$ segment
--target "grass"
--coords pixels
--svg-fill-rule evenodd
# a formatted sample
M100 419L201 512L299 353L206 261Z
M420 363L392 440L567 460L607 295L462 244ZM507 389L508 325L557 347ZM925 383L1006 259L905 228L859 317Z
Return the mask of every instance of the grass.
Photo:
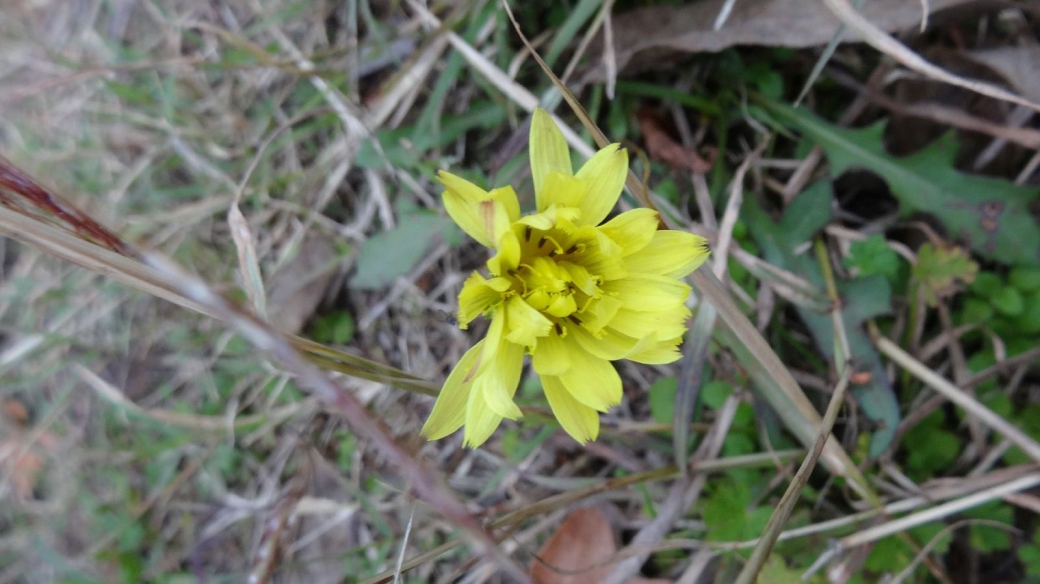
M536 383L523 383L517 399L527 414L478 451L463 450L459 436L428 444L418 434L440 381L483 329L459 330L450 320L461 281L485 259L444 217L433 176L444 167L483 185L515 184L526 208L533 204L526 164L526 110L536 103L557 104L559 93L530 59L499 3L477 2L433 9L437 22L409 3L241 3L215 6L184 0L170 3L20 3L0 22L0 150L20 168L118 234L134 251L103 249L54 221L34 222L24 199L0 210L4 277L0 283L0 582L181 582L198 581L371 582L392 580L399 561L404 582L496 581L529 562L566 510L585 503L613 507L623 543L614 576L620 581L637 572L678 581L736 581L745 564L778 579L808 572L819 583L818 559L843 562L858 583L906 570L905 582L1022 581L1040 574L1033 488L1037 485L1036 335L1040 333L1040 272L1026 261L1012 266L958 245L956 207L922 218L899 216L888 190L831 175L798 125L769 104L793 100L812 67L812 53L763 48L688 57L689 71L621 73L613 100L602 85L570 84L605 134L631 148L637 176L646 166L656 204L675 226L705 234L731 251L696 280L703 301L693 325L703 340L678 364L652 367L618 363L627 388L624 403L604 418L601 440L581 449L555 426ZM575 54L603 4L584 0L550 6L514 5L518 23L558 73L577 62L575 81L598 53ZM890 114L859 104L825 70L809 95L815 135L832 137ZM646 144L644 106L662 111L663 131L688 150L717 147L716 165L705 177L670 169ZM796 473L816 435L851 350L850 390L818 465ZM1015 146L1002 157L1001 193L1036 193L1024 172L1019 191L1009 184L1033 155ZM832 168L894 167L867 143L871 156L829 162ZM934 158L913 180L941 182L954 162ZM790 516L770 526L776 546L751 554L777 506ZM297 337L279 341L247 312L256 311ZM554 111L579 136L596 134L562 106ZM815 195L826 201L786 222L782 212ZM839 63L861 58L870 50L855 44L838 48ZM186 269L179 276L142 249L155 250ZM698 549L717 554L709 568L690 560ZM998 30L987 42L1013 44L1011 34ZM808 399L790 401L795 378ZM957 160L978 156L995 134ZM877 355L878 369L864 368L863 355ZM644 203L635 187L625 206ZM197 293L203 282L223 298ZM889 411L863 405L885 398Z

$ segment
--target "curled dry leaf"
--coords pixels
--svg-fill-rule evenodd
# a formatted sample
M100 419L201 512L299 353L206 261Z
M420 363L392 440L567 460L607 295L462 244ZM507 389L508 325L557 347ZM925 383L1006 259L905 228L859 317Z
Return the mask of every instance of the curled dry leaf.
M581 508L570 513L540 550L530 566L530 575L537 584L599 584L610 574L614 566L611 560L617 550L612 526L603 512L593 508ZM667 579L648 579L637 576L629 580L627 584L673 584Z
M706 0L686 5L658 5L635 10L613 17L614 45L618 69L632 72L652 67L670 53L717 52L732 46L743 45L777 46L799 48L823 45L829 42L838 30L840 20L815 0L742 0L737 2L722 28L714 31L713 23L727 0ZM918 28L923 17L921 3L902 0L872 0L863 6L862 14L877 27L888 32ZM967 3L971 0L931 0L928 4L931 13ZM587 80L601 81L606 73L600 65L589 73ZM843 38L846 42L862 40L853 32L845 31Z
M636 115L650 157L676 169L702 173L707 172L712 168L712 162L702 158L694 152L689 150L674 140L665 129L665 121L662 115L652 108L641 108Z

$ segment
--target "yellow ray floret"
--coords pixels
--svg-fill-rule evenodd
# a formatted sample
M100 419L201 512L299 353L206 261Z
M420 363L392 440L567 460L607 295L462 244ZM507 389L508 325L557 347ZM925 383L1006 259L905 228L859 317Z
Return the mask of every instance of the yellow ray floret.
M598 437L600 414L621 402L623 384L611 361L626 359L652 365L676 361L690 312L685 303L691 288L681 280L704 262L708 255L705 239L687 232L660 230L656 211L636 208L603 222L617 203L628 172L628 154L615 143L599 151L574 173L565 139L547 112L537 109L531 122L530 157L537 211L522 217L515 192L509 186L488 191L443 170L437 177L445 189L442 198L448 214L471 237L494 252L486 264L487 276L474 272L465 282L459 296L459 324L464 328L480 314L491 320L487 335L463 355L448 378L421 433L431 439L440 439L464 427L464 445L475 448L487 440L504 418L515 419L522 415L513 398L520 380L525 353L530 355L551 409L565 431L581 444Z

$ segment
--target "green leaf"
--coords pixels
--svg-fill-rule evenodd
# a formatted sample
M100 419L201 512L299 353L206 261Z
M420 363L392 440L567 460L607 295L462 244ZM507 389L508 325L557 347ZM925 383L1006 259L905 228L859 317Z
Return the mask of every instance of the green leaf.
M666 377L656 381L649 387L649 398L651 415L657 422L667 423L672 421L673 417L674 405L677 388L677 379L673 377Z
M315 319L313 324L311 335L318 342L330 344L347 344L352 340L355 330L355 322L351 313L344 310L339 310Z
M1003 287L1003 282L999 275L988 271L976 273L974 281L969 285L969 290L980 296L986 297L994 293Z
M458 230L448 217L423 213L416 213L401 216L397 225L394 229L380 233L368 239L362 244L357 261L357 271L350 284L353 288L367 290L377 290L385 287L395 279L410 272L420 260L438 240L456 235Z
M994 311L990 303L980 299L972 297L965 300L961 311L960 321L964 323L980 324L988 322L993 316Z
M887 245L884 235L876 234L863 241L853 242L850 246L849 255L845 260L846 267L853 268L858 268L860 276L882 275L892 281L898 278L901 261L901 257Z
M885 179L894 195L900 202L902 213L925 212L936 216L950 234L967 241L972 250L984 257L1009 264L1040 265L1040 228L1029 207L1037 198L1038 190L999 179L962 173L955 169L956 139L951 132L912 156L896 158L888 154L883 147L883 123L860 129L846 129L835 126L802 109L796 109L778 102L762 99L763 106L779 121L795 127L817 142L827 154L834 177L852 167L870 170Z
M1040 268L1019 266L1012 269L1009 274L1009 281L1012 286L1023 292L1031 292L1040 290Z
M747 484L731 480L720 481L713 493L705 500L702 515L707 531L707 539L711 541L737 541L754 538L760 534L772 511L769 507L750 509L751 493Z
M1024 302L1021 294L1016 288L1008 287L1002 287L991 296L990 299L994 307L1001 313L1007 316L1016 316L1021 314L1024 309Z
M925 243L918 251L918 262L914 265L912 272L915 278L924 285L930 303L935 304L937 296L945 296L951 294L955 289L957 281L969 284L973 281L978 270L978 266L962 248L955 246L935 246L930 243Z
M700 393L700 398L703 403L709 407L716 410L721 408L726 400L732 393L733 389L732 385L724 381L718 380L713 380L704 384Z
M1028 575L1033 576L1040 576L1040 547L1033 545L1028 545L1018 548L1018 557L1023 564Z
M1029 335L1034 335L1040 332L1040 291L1036 291L1026 298L1024 302L1025 306L1021 315L1015 319L1016 329L1021 333Z
M951 463L955 461L960 452L960 442L956 436L945 429L945 414L940 409L929 415L905 433L902 439L903 448L908 452L906 464L912 477L920 477L929 476L937 472L948 468Z

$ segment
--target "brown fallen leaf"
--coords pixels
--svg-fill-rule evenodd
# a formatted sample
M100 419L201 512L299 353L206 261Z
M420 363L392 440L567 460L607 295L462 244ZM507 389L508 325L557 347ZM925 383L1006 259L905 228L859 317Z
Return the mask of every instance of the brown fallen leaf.
M631 73L658 65L671 53L717 52L735 45L755 45L800 48L823 45L831 41L839 26L839 20L817 0L738 0L720 31L713 30L714 23L726 0L705 0L688 5L660 5L637 9L613 17L613 43L618 69ZM923 15L921 3L902 0L872 0L864 4L862 14L880 29L889 32L911 29L919 26ZM931 0L927 4L931 13L968 3L972 0ZM601 65L587 73L586 81L602 81L606 72ZM855 33L846 30L843 38L847 43L861 40ZM589 54L598 54L603 48L593 48Z
M558 527L551 538L544 544L530 565L529 572L536 584L597 584L605 579L614 567L614 563L608 563L616 551L613 529L604 513L594 508L581 508L570 513ZM627 584L673 584L670 580L635 577L629 580Z
M41 433L31 443L31 432L27 431L28 411L22 403L14 399L6 399L0 409L0 428L6 427L8 433L0 442L0 475L10 482L11 487L18 498L25 500L31 499L34 489L45 463L44 453L53 452L57 444L57 438L47 430Z
M268 297L267 304L270 321L280 330L295 334L299 333L307 321L314 313L321 302L335 274L337 252L331 238L313 229L304 239L297 255L293 260L268 278Z
M657 111L652 108L641 108L636 115L650 157L676 169L702 173L707 172L712 168L712 162L702 158L696 153L689 150L674 140L665 129L665 121L663 116Z

